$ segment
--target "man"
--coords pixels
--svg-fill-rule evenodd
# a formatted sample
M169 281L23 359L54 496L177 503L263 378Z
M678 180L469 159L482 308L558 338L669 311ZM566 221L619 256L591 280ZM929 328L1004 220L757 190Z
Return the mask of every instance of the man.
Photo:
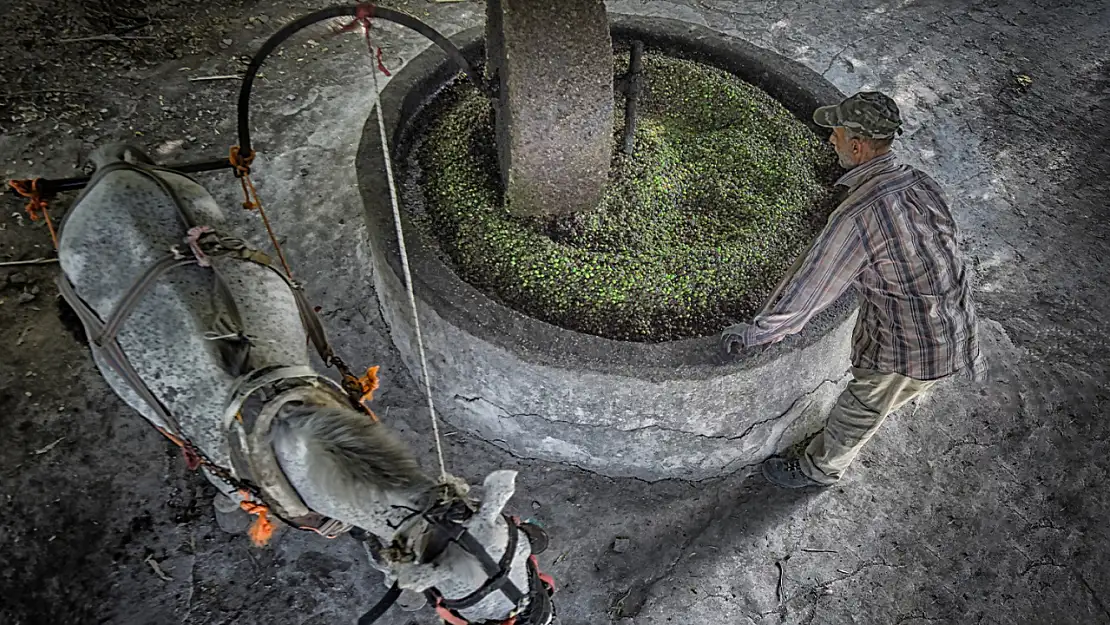
M721 340L726 351L775 343L800 330L812 316L836 300L851 285L858 291L860 307L852 344L853 378L830 411L825 428L810 442L801 458L771 458L762 465L766 479L782 487L826 486L836 483L890 413L939 382L962 370L978 381L985 372L985 361L980 352L976 317L966 270L957 245L957 227L935 181L916 169L900 163L890 147L902 124L898 107L891 98L876 92L860 92L835 105L817 108L813 120L820 126L833 129L830 139L847 173L836 182L848 189L846 198L830 216L827 225L784 282L777 297L748 324L737 324L724 330Z

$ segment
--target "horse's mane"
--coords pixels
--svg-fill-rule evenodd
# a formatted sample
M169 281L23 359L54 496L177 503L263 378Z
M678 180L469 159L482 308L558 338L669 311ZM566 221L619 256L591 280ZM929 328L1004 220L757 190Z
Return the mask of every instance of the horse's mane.
M312 474L330 489L356 494L368 487L376 489L402 489L425 488L432 483L422 471L408 447L383 425L373 421L366 415L344 407L305 406L291 407L285 416L275 420L271 430L271 440L275 446L292 445L303 445L310 461Z

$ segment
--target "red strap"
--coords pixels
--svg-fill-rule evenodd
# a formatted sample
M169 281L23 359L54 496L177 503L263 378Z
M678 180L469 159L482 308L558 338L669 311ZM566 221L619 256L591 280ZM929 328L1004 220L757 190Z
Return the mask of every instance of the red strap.
M194 450L187 446L181 446L188 470L196 470L202 463L201 459Z
M441 605L437 604L436 609L437 614L447 623L451 625L470 625L470 623L459 617L449 610Z
M391 72L385 66L382 58L383 54L382 48L378 47L376 54L377 66L380 71L386 76L391 76ZM368 30L367 32L367 38L368 36ZM368 41L369 44L369 38Z
M360 4L356 7L355 18L351 22L336 29L335 33L343 33L351 31L361 25L364 32L364 36L368 50L376 62L377 68L386 76L392 75L385 65L383 59L383 50L379 47L375 47L372 42L370 36L370 31L372 27L372 19L374 15L374 4Z
M540 570L536 556L533 553L530 558L540 580L550 588L553 594L556 589L554 578L550 575L544 573Z

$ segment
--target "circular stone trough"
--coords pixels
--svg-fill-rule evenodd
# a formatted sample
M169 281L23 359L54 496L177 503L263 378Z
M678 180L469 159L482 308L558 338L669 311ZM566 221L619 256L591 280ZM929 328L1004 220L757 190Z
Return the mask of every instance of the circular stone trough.
M521 457L565 463L613 477L705 479L752 466L818 428L847 378L848 352L857 303L850 292L813 318L803 331L761 353L739 358L722 359L715 336L657 343L612 340L552 326L504 306L457 277L436 242L424 234L408 213L421 201L415 184L401 192L403 223L433 394L439 416L455 427L468 431ZM809 118L816 107L845 97L812 70L737 39L685 22L609 14L613 41L642 40L649 49L719 67L767 92L817 132ZM422 380L411 312L404 284L376 115L369 115L356 163L369 228L375 288L395 345L415 379ZM398 181L402 181L415 120L434 94L458 75L438 47L428 49L397 71L382 92L381 101ZM474 28L450 38L472 63L482 63L484 28Z

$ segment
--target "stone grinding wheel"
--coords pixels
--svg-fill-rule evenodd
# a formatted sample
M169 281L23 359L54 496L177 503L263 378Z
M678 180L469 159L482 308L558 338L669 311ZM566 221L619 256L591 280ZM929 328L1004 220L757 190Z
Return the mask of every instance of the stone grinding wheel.
M603 0L488 0L487 5L487 71L499 94L495 104L498 156L509 210L519 215L557 215L592 209L599 203L608 177L612 152L614 109L612 47L607 14Z

